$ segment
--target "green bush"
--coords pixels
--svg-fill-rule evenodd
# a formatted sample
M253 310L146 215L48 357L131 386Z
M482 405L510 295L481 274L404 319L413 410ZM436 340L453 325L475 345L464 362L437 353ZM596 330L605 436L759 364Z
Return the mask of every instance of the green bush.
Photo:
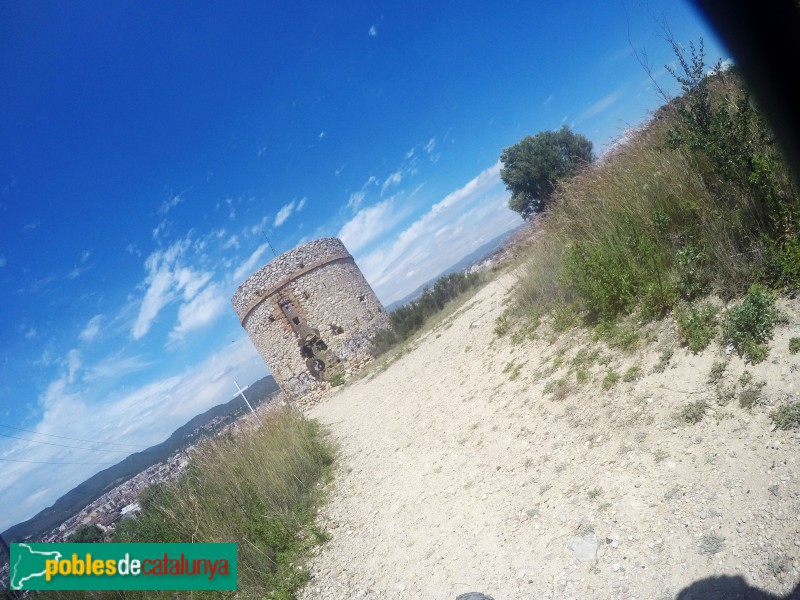
M620 380L620 376L616 371L610 370L605 376L602 381L602 387L604 390L608 390L616 384Z
M378 357L382 355L397 344L400 340L399 336L390 328L384 328L377 331L372 338L370 342L370 351L373 356Z
M686 405L680 412L680 416L682 420L690 424L696 424L702 420L708 407L706 402L703 400L697 400Z
M624 372L622 380L625 382L632 382L636 380L640 376L641 368L638 366L632 366Z
M759 284L753 284L748 291L744 300L737 306L729 310L722 323L723 341L733 343L739 354L754 363L762 362L766 357L768 352L765 342L772 338L774 326L781 320L780 314L775 307L775 297Z
M800 337L792 337L789 341L789 352L792 354L797 354L800 350Z
M800 426L800 401L793 401L785 404L777 409L772 413L771 417L777 428L784 430L795 428Z
M705 349L716 334L718 326L717 311L716 307L708 304L694 305L680 308L676 313L675 321L678 325L680 334L692 352L697 353Z

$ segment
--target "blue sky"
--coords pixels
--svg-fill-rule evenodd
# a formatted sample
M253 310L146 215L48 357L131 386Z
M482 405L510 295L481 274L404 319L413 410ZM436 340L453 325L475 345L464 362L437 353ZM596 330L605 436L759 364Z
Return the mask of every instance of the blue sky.
M499 178L498 154L524 136L568 124L602 149L661 103L650 81L631 53L631 45L647 52L660 83L675 89L662 65L673 61L657 21L664 15L681 43L704 37L713 58L725 54L690 5L673 2L513 2L500 5L476 2L336 3L42 2L0 3L0 312L0 530L31 516L90 475L133 451L161 441L190 417L235 395L234 377L246 384L268 374L236 319L229 301L239 282L271 258L265 234L279 253L317 237L340 236L385 305L403 296L485 242L522 221L507 208L508 194Z

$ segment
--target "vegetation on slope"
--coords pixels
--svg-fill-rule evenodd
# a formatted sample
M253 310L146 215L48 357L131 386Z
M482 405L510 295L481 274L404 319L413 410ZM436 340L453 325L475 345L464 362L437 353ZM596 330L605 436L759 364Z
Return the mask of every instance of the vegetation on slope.
M396 309L390 313L391 327L378 331L372 341L372 353L376 356L380 356L397 344L408 339L411 335L422 328L430 317L441 311L450 302L469 291L486 282L485 276L479 273L469 273L457 272L438 278L432 288L427 288L418 299Z
M660 109L652 121L590 167L560 184L542 221L542 234L531 248L517 291L517 312L538 315L548 307L569 307L587 323L607 325L631 313L644 320L660 318L675 310L682 318L680 327L697 335L688 340L693 350L703 347L716 332L716 315L709 309L699 312L692 304L714 293L727 301L745 293L755 281L763 286L750 291L749 304L769 307L772 292L800 286L800 207L797 190L770 131L735 69L724 70L718 65L708 74L701 43L698 49L691 45L689 57L677 50L679 70L673 72L685 93ZM762 327L764 321L775 322L775 315L749 320L759 331L740 333L741 342L731 337L736 316L724 316L726 336L751 361L765 358L761 344L771 336L771 327Z
M193 592L192 597L233 597L290 599L309 578L304 564L308 549L326 539L326 534L314 525L316 509L321 499L321 484L328 475L333 458L332 449L322 437L317 424L291 409L276 409L270 413L260 428L235 436L223 435L199 445L186 472L172 483L147 488L141 496L142 513L139 518L123 521L117 528L114 542L234 542L238 544L238 592ZM95 592L91 598L172 598L175 592ZM75 597L86 597L90 592L79 592ZM58 597L69 597L68 592L60 592Z

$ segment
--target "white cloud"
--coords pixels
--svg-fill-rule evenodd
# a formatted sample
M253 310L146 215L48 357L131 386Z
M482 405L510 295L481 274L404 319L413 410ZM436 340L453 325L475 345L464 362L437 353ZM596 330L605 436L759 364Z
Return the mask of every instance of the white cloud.
M238 236L234 234L227 240L223 246L223 249L227 249L231 248L240 249L240 244Z
M39 219L37 219L33 221L28 223L23 226L23 231L27 232L35 230L40 224L41 223Z
M95 364L88 368L82 378L83 382L92 383L104 380L113 380L135 372L138 372L154 364L140 356L123 356L120 351L114 355L108 357Z
M350 194L347 205L348 209L355 211L359 208L364 199L366 194L363 190L359 190Z
M429 155L433 152L436 146L436 140L435 138L431 138L428 143L424 145L424 148Z
M369 29L368 31L368 35L371 37L376 37L377 35L377 27L376 25L372 25Z
M158 210L158 214L165 215L171 210L180 204L186 200L184 199L183 192L176 195L171 198L166 200L159 206Z
M398 170L391 174L383 183L381 193L384 194L388 187L395 185L397 185L402 182L404 174L402 170Z
M395 224L395 220L392 213L394 197L375 205L362 209L349 221L343 226L337 235L342 241L351 253L357 252Z
M157 241L168 231L169 223L165 217L152 231L152 238Z
M552 100L553 100L554 96L553 94L550 94L544 101L542 105L545 107L549 105Z
M80 263L85 263L89 259L91 255L91 251L89 250L84 250L81 255Z
M36 328L31 326L32 327L29 327L25 333L25 338L28 339L32 339L36 337L38 332L37 332Z
M76 266L73 270L69 272L66 276L67 279L72 280L76 279L86 272L92 269L91 265L87 266L80 267Z
M0 456L8 459L48 462L116 463L129 453L162 442L177 428L194 416L217 404L230 400L236 393L233 377L241 383L249 383L267 374L266 368L249 341L244 338L234 344L229 343L202 362L124 391L110 390L103 380L113 377L115 369L131 373L147 364L141 358L115 355L85 369L87 375L81 380L76 375L80 366L80 355L74 350L62 361L62 374L50 383L38 400L41 419L28 427L39 434L64 436L64 424L69 424L69 437L111 442L115 445L64 442L68 445L93 447L98 449L62 448L21 440L1 439ZM30 517L107 465L101 464L79 464L57 465L4 462L0 488L4 511L0 515L0 531Z
M228 302L217 285L211 284L189 302L182 305L178 313L178 322L169 335L171 341L182 340L191 331L207 326L219 317L226 310Z
M324 138L326 134L325 135L325 131L321 131L318 136L318 140L319 138L320 140Z
M264 243L259 246L250 256L247 260L242 263L234 272L233 277L234 282L239 282L254 271L257 264L259 264L261 257L268 248L268 244Z
M273 226L277 228L283 225L293 212L297 203L293 200L285 205L280 209L276 215Z
M182 295L184 301L191 301L212 278L213 273L197 270L184 266L180 262L190 242L188 238L175 243L165 250L152 253L145 262L147 273L145 280L146 291L140 306L139 313L131 331L133 339L138 340L148 333L152 324L159 313L165 306Z
M450 193L394 238L379 245L364 255L356 256L357 262L380 298L388 304L407 294L429 279L436 276L483 243L522 222L519 215L507 208L508 195L498 175L502 164L498 162L484 171L464 186Z
M298 203L295 210L297 212L301 212L304 207L306 203L307 199L306 197L303 197Z
M576 124L581 122L586 119L599 114L607 110L623 96L625 92L625 88L619 88L599 100L583 111L575 121Z
M79 335L79 339L89 342L96 338L100 331L100 325L103 319L103 314L99 314L92 317Z

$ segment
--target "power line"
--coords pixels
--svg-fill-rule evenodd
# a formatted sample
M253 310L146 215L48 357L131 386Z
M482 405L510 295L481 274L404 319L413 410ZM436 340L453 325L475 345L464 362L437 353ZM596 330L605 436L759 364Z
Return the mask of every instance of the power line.
M116 450L78 446L74 446L42 441L36 440L0 433L0 436L13 439L35 443L72 449L81 449L101 452L106 453L112 452L115 453L126 453L128 454L133 453L129 450Z
M44 436L51 437L73 441L77 441L100 444L124 446L136 448L141 446L111 442L107 442L62 436L38 432L34 430L29 430L21 428L0 424L1 427L9 429L31 433Z
M118 464L113 462L62 462L40 461L31 461L15 459L4 458L0 457L0 461L16 462L20 463L35 464L62 465L97 465Z

